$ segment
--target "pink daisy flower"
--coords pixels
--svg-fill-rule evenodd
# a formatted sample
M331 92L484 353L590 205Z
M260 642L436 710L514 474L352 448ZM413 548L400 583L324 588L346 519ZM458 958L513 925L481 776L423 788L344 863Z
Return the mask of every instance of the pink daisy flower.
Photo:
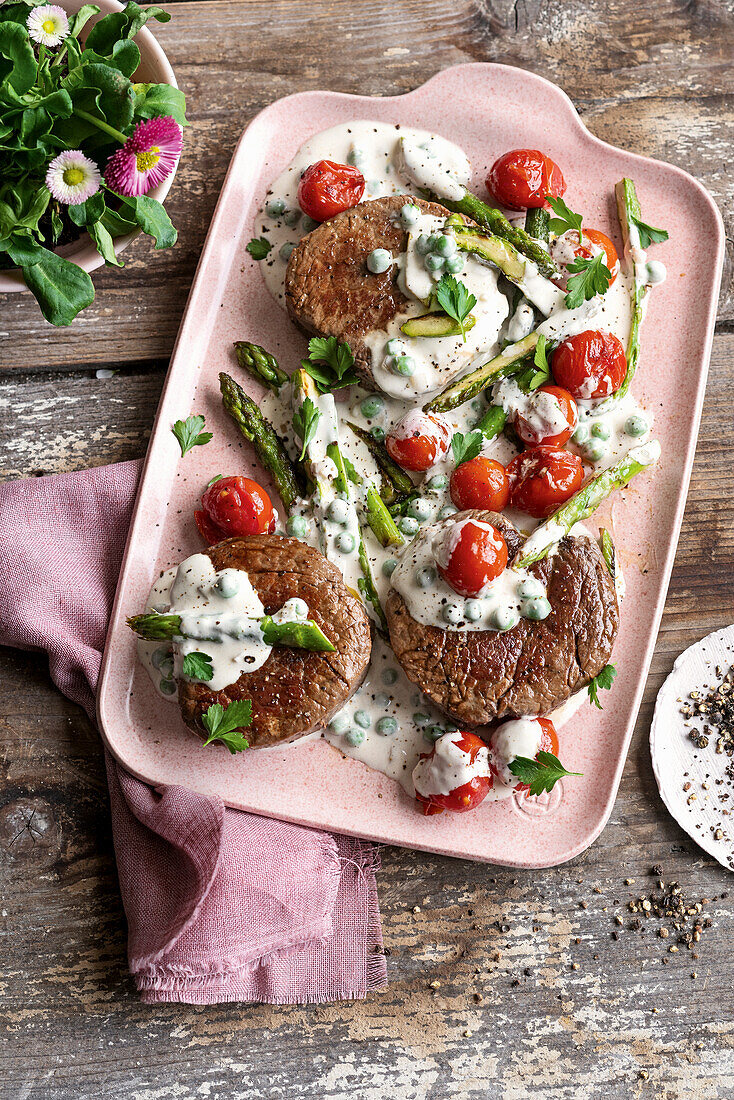
M105 183L114 191L126 196L143 195L166 179L175 168L182 150L182 129L171 116L163 116L139 123L133 134L122 147L110 157L104 172Z
M69 205L81 204L97 192L100 186L100 172L96 164L79 150L63 151L54 158L48 166L45 182L54 199L62 204Z

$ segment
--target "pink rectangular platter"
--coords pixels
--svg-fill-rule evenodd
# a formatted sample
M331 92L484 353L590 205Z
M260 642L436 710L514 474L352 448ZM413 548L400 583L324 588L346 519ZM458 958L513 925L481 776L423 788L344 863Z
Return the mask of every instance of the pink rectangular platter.
M723 228L716 206L701 185L680 169L618 150L591 136L561 89L518 68L473 63L445 70L412 93L388 99L319 92L300 93L274 103L252 121L237 145L197 271L163 393L145 465L107 642L98 701L100 727L110 751L131 773L155 785L180 784L255 813L404 846L517 867L549 867L574 857L598 837L611 812L655 643L680 528L701 413L723 255ZM124 617L142 608L158 572L202 548L192 511L213 474L257 471L252 455L220 408L218 371L235 372L232 341L247 338L272 350L287 369L299 363L305 341L273 302L245 248L266 189L308 137L339 122L363 118L420 127L447 136L465 148L475 169L473 189L482 195L485 172L500 152L519 147L541 148L563 167L571 206L620 244L613 199L613 184L625 175L634 178L646 221L669 229L671 240L654 251L668 268L668 280L651 295L635 389L639 401L652 413L663 456L654 476L642 476L599 518L613 521L628 588L614 658L619 673L602 712L585 704L562 732L564 764L584 777L560 783L550 797L487 803L474 813L422 817L397 783L320 741L232 756L223 749L205 749L181 723L176 705L163 704L136 658L136 647ZM193 412L203 414L215 439L181 457L170 425Z

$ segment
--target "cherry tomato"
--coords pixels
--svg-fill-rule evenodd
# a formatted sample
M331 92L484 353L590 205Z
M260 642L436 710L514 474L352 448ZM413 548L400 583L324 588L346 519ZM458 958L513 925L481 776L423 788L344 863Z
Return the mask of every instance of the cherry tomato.
M559 752L559 742L557 733L551 719L541 718L536 719L541 728L540 743L535 756L537 760L537 753L542 751L551 753L557 757ZM490 753L490 767L494 777L503 782L502 768L498 767ZM514 789L520 791L528 791L530 786L519 781L514 784ZM494 733L498 733L502 728L501 724ZM507 760L504 764L510 764L512 760ZM507 778L506 771L503 778Z
M527 446L545 445L559 447L566 443L573 433L577 425L578 419L578 409L575 401L568 391L558 386L552 385L544 385L534 392L540 394L548 394L555 402L566 421L566 427L554 434L543 434L543 428L533 425L519 413L514 417L514 429ZM541 398L536 403L537 410L542 416L543 406ZM530 394L531 402L534 395Z
M202 537L209 547L216 544L226 537L223 533L211 520L203 510L195 510L194 517L197 528Z
M510 485L511 504L535 518L546 518L579 489L583 480L583 465L581 459L573 453L547 446L540 446L527 450L513 459L507 468Z
M422 795L416 788L416 799L422 807L425 816L441 813L446 809L455 812L465 812L476 808L486 797L493 786L494 781L490 769L486 744L475 734L463 731L453 734L443 735L468 755L470 764L474 764L479 754L483 752L487 755L487 765L486 774L480 774L446 794L434 794ZM432 760L443 749L437 742L430 754L422 754L420 760Z
M614 244L605 234L597 230L583 228L582 233L582 242L573 246L574 256L591 260L595 254L592 245L602 250L605 255L605 264L611 273L610 285L614 282L619 271L619 264L618 255Z
M221 532L220 539L233 536L244 536L271 532L275 526L275 517L269 496L258 483L244 476L231 476L220 479L209 486L202 497L202 507L213 528L218 528Z
M386 439L386 447L391 457L408 471L426 471L448 452L451 436L449 428L439 416L424 413L420 410L413 410L407 414L389 434Z
M450 480L450 494L452 502L459 510L478 509L500 512L506 507L509 501L509 481L504 467L501 463L483 456L479 456L463 463L453 470Z
M447 530L444 545L448 555L437 561L438 571L445 581L459 594L468 597L478 596L488 583L500 575L506 567L508 559L507 545L501 533L491 525L469 519L458 523Z
M303 212L316 221L323 222L339 213L360 203L365 187L365 181L363 175L355 167L326 160L321 160L306 168L299 182L297 194L298 202Z
M546 204L546 196L558 197L564 194L566 186L561 170L552 160L540 151L532 149L518 149L506 153L495 161L490 170L486 180L487 189L501 205L513 209L539 208Z
M555 351L552 358L552 370L555 381L571 393L572 397L585 399L609 396L621 387L626 373L627 363L624 348L619 339L613 334L594 330L587 330L563 341Z

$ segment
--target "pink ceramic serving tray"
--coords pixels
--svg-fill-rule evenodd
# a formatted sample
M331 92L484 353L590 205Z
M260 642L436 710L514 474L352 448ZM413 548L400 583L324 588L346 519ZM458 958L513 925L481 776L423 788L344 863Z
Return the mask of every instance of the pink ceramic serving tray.
M475 64L446 69L411 94L385 99L320 92L302 93L274 103L252 121L236 148L195 278L154 427L122 571L105 654L99 698L99 722L110 750L128 770L152 784L179 784L223 798L231 806L308 825L471 859L528 867L550 866L572 858L597 838L611 811L649 666L676 549L703 401L723 252L723 228L714 202L695 180L677 168L621 151L590 135L563 91L537 76L506 66ZM176 706L161 701L136 659L135 644L124 617L142 608L157 572L202 548L192 519L196 502L213 474L257 471L251 455L220 407L217 372L236 371L231 347L234 339L249 339L272 349L285 366L297 365L305 341L271 299L245 247L267 187L310 135L340 122L361 117L437 131L464 146L475 168L474 190L481 194L487 168L500 153L515 147L540 147L563 167L570 206L619 242L613 199L613 184L625 175L635 179L646 222L667 227L672 239L654 252L668 267L668 281L651 295L635 392L653 415L664 456L654 476L643 476L613 504L613 518L628 587L614 658L619 674L602 713L585 704L562 733L564 764L584 777L565 781L548 801L512 799L463 815L421 816L396 782L339 753L322 741L232 756L224 748L206 749L182 726ZM215 439L182 457L170 425L193 412L204 414Z

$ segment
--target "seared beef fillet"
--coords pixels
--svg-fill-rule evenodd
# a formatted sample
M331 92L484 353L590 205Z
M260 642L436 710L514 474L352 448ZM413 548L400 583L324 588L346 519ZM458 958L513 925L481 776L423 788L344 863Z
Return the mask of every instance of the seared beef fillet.
M337 649L332 653L319 653L284 647L274 647L265 664L251 673L242 673L237 682L216 693L202 683L180 681L179 699L184 722L199 735L205 735L200 715L214 702L226 706L234 700L251 700L253 721L245 733L251 748L267 747L298 738L322 727L345 704L364 678L371 654L371 635L369 621L361 602L345 587L341 573L322 554L300 541L270 534L228 539L206 550L216 569L234 568L246 571L268 614L276 612L289 598L300 597L309 605L308 617L314 620Z
M355 356L355 365L368 385L373 385L370 353L363 343L364 336L377 329L384 329L395 316L406 312L408 301L397 286L398 267L394 264L384 274L371 274L366 267L367 256L376 248L384 248L397 255L406 249L408 237L398 214L407 201L419 206L423 212L444 218L450 213L439 205L404 195L396 195L362 203L337 215L317 228L302 240L290 255L285 280L286 305L291 318L310 335L334 336L349 343Z
M614 584L596 543L587 537L563 537L555 553L529 570L545 584L552 612L544 621L523 620L509 632L444 630L413 620L402 597L392 589L385 607L393 650L407 676L439 707L457 723L470 727L488 723L498 718L548 714L586 684L607 664L619 626L618 604ZM493 524L504 535L511 560L525 540L508 521L496 513L476 511L461 513L456 519L470 516Z

